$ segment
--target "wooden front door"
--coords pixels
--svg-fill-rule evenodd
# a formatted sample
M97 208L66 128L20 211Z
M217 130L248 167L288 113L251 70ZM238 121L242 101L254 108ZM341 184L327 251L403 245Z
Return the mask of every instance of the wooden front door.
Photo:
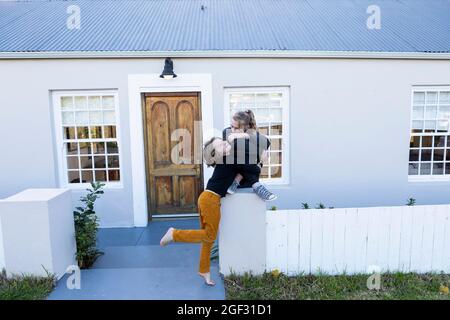
M143 94L144 121L146 150L147 186L148 204L150 219L152 214L197 213L197 199L203 187L203 179L201 159L201 117L199 93L174 93L170 94L164 93Z

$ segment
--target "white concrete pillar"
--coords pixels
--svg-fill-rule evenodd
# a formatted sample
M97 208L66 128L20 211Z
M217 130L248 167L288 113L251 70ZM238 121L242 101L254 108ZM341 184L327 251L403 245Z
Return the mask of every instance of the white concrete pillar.
M22 192L0 201L0 237L2 235L3 255L0 252L0 258L3 256L3 263L8 275L25 273L40 276L46 275L46 270L59 278L63 276L68 266L77 264L75 256L76 250L76 243L71 195L69 189L28 189Z
M229 275L232 271L236 274L242 274L245 272L251 272L254 274L261 274L265 271L266 261L266 203L259 198L250 187L249 189L240 189L233 195L228 195L222 199L221 206L221 218L219 230L219 264L220 272L225 276Z

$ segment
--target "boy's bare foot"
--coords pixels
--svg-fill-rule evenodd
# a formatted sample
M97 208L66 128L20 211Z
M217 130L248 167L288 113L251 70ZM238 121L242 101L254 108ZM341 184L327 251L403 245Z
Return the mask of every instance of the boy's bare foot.
M172 227L168 229L168 230L162 238L161 237L160 244L162 246L164 246L170 243L171 242L173 242L173 232L174 228Z
M210 276L210 272L206 273L202 273L198 272L199 275L204 278L206 284L210 286L214 286L215 284L216 283L212 280L211 280Z

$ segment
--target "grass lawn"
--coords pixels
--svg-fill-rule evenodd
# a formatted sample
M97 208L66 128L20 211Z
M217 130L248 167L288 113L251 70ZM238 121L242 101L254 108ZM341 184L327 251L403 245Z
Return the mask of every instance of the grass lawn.
M24 276L18 276L7 278L5 272L0 272L0 300L40 300L44 299L49 295L53 288L55 284L55 280L53 276L44 277Z
M293 299L306 300L322 300L326 299L339 300L365 300L370 299L413 300L417 299L422 300L428 299L449 300L448 288L450 284L450 274L399 274L381 274L381 289L377 291L367 289L367 283L368 275L341 275L337 276L321 275L313 276L309 275L290 277L275 272L257 276L248 275L240 276L232 275L225 278L226 295L227 299L260 299L289 300Z

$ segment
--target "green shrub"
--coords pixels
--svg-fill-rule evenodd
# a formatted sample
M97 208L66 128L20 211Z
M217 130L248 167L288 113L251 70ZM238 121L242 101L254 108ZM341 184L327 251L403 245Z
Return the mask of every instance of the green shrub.
M95 183L91 183L92 189L86 189L88 192L86 196L82 196L80 200L84 205L84 207L77 207L74 213L75 227L77 250L76 257L80 268L83 269L91 267L99 256L104 254L96 248L96 239L98 228L98 218L94 210L94 203L104 191L102 189L105 184L98 182Z
M310 208L308 203L302 203L302 209L310 209Z
M323 203L319 203L316 208L317 209L325 209L326 208L324 204Z
M277 209L277 207L275 206L273 206L269 209L272 211L276 211Z
M416 199L412 198L409 198L407 201L406 205L409 206L414 206L416 203Z

